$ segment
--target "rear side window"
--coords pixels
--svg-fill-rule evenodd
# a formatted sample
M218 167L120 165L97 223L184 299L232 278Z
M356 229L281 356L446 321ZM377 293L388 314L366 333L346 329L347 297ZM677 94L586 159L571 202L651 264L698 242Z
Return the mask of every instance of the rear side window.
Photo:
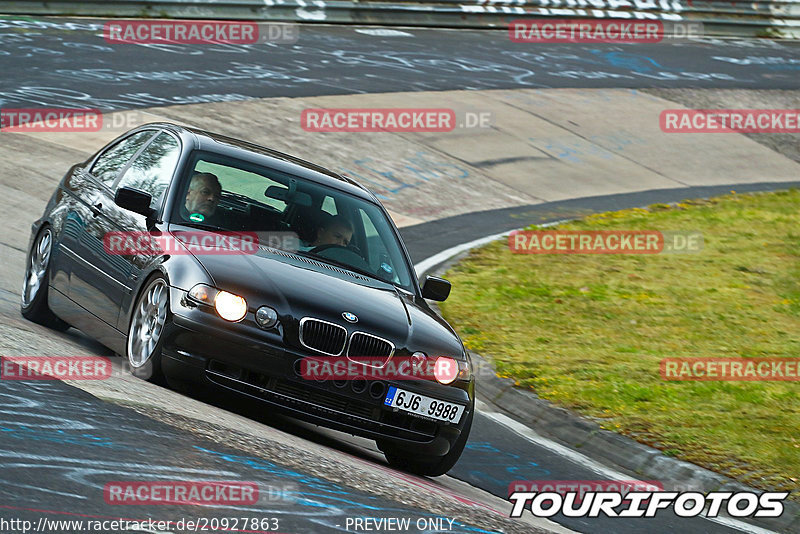
M321 208L321 210L333 216L337 215L338 213L335 201L332 196L326 196L323 201Z
M124 168L127 163L138 151L156 132L155 130L145 130L128 137L120 141L105 151L95 162L90 171L91 174L109 188L111 188L118 176L120 171Z
M129 187L149 193L152 197L150 208L157 209L160 205L164 194L171 180L178 162L180 153L180 146L178 142L173 136L162 132L138 155L125 172L117 187Z

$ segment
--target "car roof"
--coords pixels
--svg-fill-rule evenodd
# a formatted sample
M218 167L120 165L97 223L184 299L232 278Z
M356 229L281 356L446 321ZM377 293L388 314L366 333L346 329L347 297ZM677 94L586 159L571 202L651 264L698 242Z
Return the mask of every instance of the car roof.
M356 181L321 166L291 155L253 143L200 129L167 122L145 124L141 127L156 127L168 130L193 143L197 149L242 159L280 170L317 183L352 194L366 200L379 204L374 194Z

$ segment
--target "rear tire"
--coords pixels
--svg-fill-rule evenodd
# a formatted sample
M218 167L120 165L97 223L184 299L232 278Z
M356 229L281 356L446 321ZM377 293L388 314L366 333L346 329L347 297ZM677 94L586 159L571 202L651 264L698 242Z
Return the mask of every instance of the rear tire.
M447 454L439 457L426 457L407 449L403 450L388 442L378 442L379 447L392 467L422 476L435 477L447 473L458 461L468 440L474 414L474 407L470 412L460 435Z
M132 311L126 346L126 356L133 375L152 382L163 383L164 377L161 366L162 350L164 339L163 334L166 326L171 319L171 315L169 303L169 287L164 277L157 275L150 279L145 285L138 297Z
M53 240L53 232L49 226L43 226L36 238L28 255L21 301L21 314L28 320L58 331L65 331L71 326L55 315L50 309L48 303L49 278L50 274L50 262Z

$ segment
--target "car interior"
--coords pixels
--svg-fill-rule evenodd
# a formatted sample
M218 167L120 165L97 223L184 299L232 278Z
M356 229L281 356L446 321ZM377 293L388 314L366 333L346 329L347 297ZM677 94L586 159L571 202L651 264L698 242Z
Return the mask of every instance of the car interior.
M392 259L370 215L344 194L339 195L317 185L301 181L277 171L266 177L261 169L248 169L239 164L232 166L216 159L214 155L198 158L192 169L191 175L201 172L215 174L223 188L213 220L214 226L227 231L243 231L260 233L260 243L267 243L272 232L290 232L299 238L290 242L307 246L315 240L318 229L335 216L341 215L351 222L354 231L348 247L323 246L304 251L285 249L289 252L318 256L322 259L360 270L391 283L406 283L399 279L394 266L398 259ZM186 179L182 185L184 192L188 189L190 180Z

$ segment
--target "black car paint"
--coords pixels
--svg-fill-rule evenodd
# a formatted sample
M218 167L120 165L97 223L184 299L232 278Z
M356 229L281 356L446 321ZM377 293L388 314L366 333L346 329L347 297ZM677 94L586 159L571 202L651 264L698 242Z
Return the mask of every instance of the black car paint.
M47 205L44 216L33 224L31 242L45 223L52 227L56 236L50 272L49 302L54 314L90 335L120 355L126 352L126 337L134 302L146 282L154 275L163 276L170 287L172 323L165 333L164 370L167 374L207 382L215 376L208 372L212 364L290 380L307 390L375 405L375 410L383 410L380 398L324 382L298 379L292 368L300 357L316 356L297 342L298 321L305 315L334 322L348 329L371 332L391 340L396 345L396 355L409 356L417 350L433 356L446 355L458 359L469 359L455 331L428 306L415 279L413 293L376 280L358 280L317 267L270 258L268 253L259 252L260 258L241 255L195 257L191 254L111 256L102 250L102 234L116 230L166 232L180 227L164 220L178 200L176 185L193 150L216 152L273 168L355 195L380 206L397 237L411 273L414 269L395 225L374 195L351 180L296 158L241 141L158 122L133 130L110 143L86 162L71 167ZM114 192L87 173L97 157L118 140L145 129L168 131L181 141L181 153L163 203L150 220L114 205ZM264 397L250 387L237 389L296 417L363 436L412 442L434 455L444 455L458 436L468 413L474 410L474 378L445 386L433 381L394 382L387 379L382 387L393 385L467 406L459 425L436 424L435 436L426 438L383 421L367 421L318 406L314 409L303 402ZM244 320L233 324L187 301L186 291L200 282L245 295L249 310ZM275 308L281 317L278 326L265 332L254 323L254 311L264 303ZM341 320L344 310L357 314L360 324L353 326ZM218 375L213 381L217 386L230 387Z

